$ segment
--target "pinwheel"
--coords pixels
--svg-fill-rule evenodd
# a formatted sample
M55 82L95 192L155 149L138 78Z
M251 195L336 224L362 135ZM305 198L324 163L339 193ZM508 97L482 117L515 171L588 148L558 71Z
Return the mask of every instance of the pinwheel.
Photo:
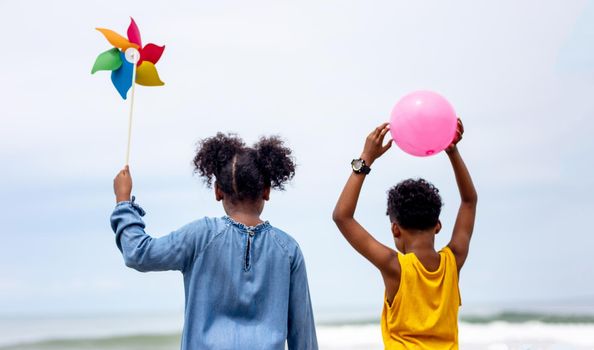
M95 28L101 32L110 44L115 47L100 54L96 59L91 72L93 74L98 71L111 71L111 80L114 86L122 98L126 100L128 92L131 88L130 110L128 134L128 146L126 156L126 164L128 164L129 159L131 132L134 98L134 83L146 86L160 86L164 85L159 76L155 65L159 60L164 50L165 46L160 46L150 43L142 47L140 32L132 16L127 32L127 38L109 29L101 28Z
M113 84L124 100L128 91L132 85L133 76L136 83L145 86L160 86L165 84L160 79L155 66L164 51L165 46L160 46L150 43L142 47L140 32L133 18L132 17L127 32L127 39L115 32L111 30L103 28L97 28L114 48L101 53L97 58L91 72L93 74L98 71L103 70L112 71L111 79ZM136 64L136 69L132 69L135 62Z

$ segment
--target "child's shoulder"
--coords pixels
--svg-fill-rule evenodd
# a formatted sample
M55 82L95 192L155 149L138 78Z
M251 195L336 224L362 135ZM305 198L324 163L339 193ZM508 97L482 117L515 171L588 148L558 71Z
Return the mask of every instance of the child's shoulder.
M458 273L458 267L455 254L454 253L451 248L447 245L439 251L440 257L441 255L444 260L444 265L449 269L456 271L456 276Z
M206 216L192 221L183 226L189 229L217 229L215 228L220 227L224 226L224 222L223 222L222 218L212 217L206 217Z
M224 229L226 225L222 218L212 217L202 217L204 218L197 219L190 222L181 227L179 230L191 235L196 239L201 240L205 240L207 241L219 235Z
M449 246L448 244L438 251L439 254L450 256L455 258L454 254L452 250Z
M270 228L266 234L272 235L272 237L282 249L290 255L301 254L299 245L297 241L289 234L283 230L274 226L270 225Z

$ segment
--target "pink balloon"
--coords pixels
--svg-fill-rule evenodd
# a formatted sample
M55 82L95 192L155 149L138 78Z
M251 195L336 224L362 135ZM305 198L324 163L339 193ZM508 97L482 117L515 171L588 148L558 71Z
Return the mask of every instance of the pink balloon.
M437 154L449 146L455 137L457 126L457 117L453 108L445 98L435 92L427 91L415 91L405 96L396 104L391 113L390 130L393 140L405 152L415 156L423 157Z

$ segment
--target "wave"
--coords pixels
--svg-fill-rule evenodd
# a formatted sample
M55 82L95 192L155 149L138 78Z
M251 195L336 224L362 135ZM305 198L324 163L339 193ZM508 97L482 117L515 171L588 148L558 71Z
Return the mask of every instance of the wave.
M594 324L547 324L536 322L530 322L518 324L498 321L486 324L473 324L461 322L459 331L460 341L460 348L467 350L519 349L570 349L589 350L594 349ZM0 350L168 350L179 349L181 336L178 332L169 334L141 334L96 338L78 338L40 341L4 346L0 346ZM329 350L364 350L383 349L379 323L359 325L325 326L318 326L318 338L320 349Z
M52 319L32 324L24 319L20 325L10 322L12 326L11 330L5 329L13 336L0 340L0 350L162 350L179 349L181 335L177 326L172 328L170 320L159 319L154 325L144 317L145 323L141 324L139 320L120 319L120 325L114 319L105 319L100 322L93 318L85 320L60 320ZM500 312L491 314L475 315L462 315L460 322L460 344L463 349L487 349L494 344L507 344L513 348L523 348L540 349L552 344L564 344L576 349L594 349L594 314L587 315L527 312ZM342 319L318 321L318 338L322 349L361 350L382 349L379 319L373 318L355 317L351 322ZM34 334L34 330L47 329L48 322L54 326L53 331ZM123 327L124 324L135 324L137 327ZM109 324L115 327L111 329L105 327ZM521 344L533 344L531 348Z
M525 312L506 311L488 315L464 315L460 317L462 322L483 324L485 323L500 322L515 323L538 322L549 324L590 324L594 323L594 315L586 314L552 314L532 312Z
M137 334L133 335L120 336L97 338L84 338L64 339L46 340L34 342L30 342L0 347L1 350L98 350L102 349L109 350L155 350L174 349L179 348L181 334Z
M514 324L533 322L537 322L547 324L594 324L594 314L570 314L550 313L528 312L506 311L483 314L464 314L460 316L460 322L471 324L486 324L496 322L502 322ZM379 323L379 318L369 317L368 318L344 319L324 319L320 322L316 322L320 325L331 326L361 325L374 324Z

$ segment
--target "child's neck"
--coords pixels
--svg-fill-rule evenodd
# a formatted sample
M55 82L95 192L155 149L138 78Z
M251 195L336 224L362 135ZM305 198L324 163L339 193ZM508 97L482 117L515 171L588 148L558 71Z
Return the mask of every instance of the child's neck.
M405 253L415 253L416 255L425 254L429 253L436 252L435 248L433 244L420 244L417 242L413 242L415 243L410 243L407 245L405 245Z
M250 215L242 213L228 214L230 213L226 214L232 219L237 222L238 222L247 226L256 226L261 223L263 222L259 217L259 216Z
M255 226L263 222L260 218L261 211L259 210L258 206L254 206L252 203L248 204L244 203L223 203L224 209L226 213L229 217L235 221L243 224L247 226Z
M435 232L424 232L422 233L416 233L408 238L404 245L405 254L413 253L426 269L430 271L434 271L438 269L441 261L441 259L434 246L434 242Z
M415 255L423 255L427 254L436 253L434 243L435 237L435 233L431 231L421 232L410 233L405 236L407 236L404 241L404 253L415 253Z

